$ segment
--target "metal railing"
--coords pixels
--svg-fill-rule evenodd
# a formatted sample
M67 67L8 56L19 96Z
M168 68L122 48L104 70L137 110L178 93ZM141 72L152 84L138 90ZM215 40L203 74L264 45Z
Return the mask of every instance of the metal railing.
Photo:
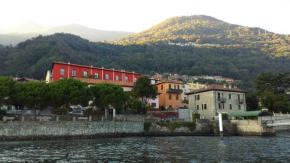
M243 99L236 99L237 103L242 104L240 103L244 103L245 100Z
M169 93L182 93L184 91L181 89L176 89L170 88L166 90L168 94Z
M222 103L225 103L226 102L226 98L224 97L218 97L218 101Z

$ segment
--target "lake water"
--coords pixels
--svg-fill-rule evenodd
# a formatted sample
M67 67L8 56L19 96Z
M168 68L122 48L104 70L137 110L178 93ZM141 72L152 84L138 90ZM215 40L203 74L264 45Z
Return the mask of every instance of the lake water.
M38 141L30 141L0 142L0 162L56 162L60 163L73 162L160 162L172 163L179 162L241 162L290 162L290 133L282 133L274 137L226 137L222 140L217 137L203 137L199 136L191 137L135 137L125 138L103 139L77 140Z

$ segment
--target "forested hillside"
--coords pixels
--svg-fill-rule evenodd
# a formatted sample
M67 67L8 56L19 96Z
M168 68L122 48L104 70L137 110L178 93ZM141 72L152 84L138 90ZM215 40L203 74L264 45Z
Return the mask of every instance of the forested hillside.
M269 56L276 57L282 57L280 56L290 57L290 35L281 35L277 34L258 28L253 28L230 24L214 18L212 17L200 15L196 15L194 16L186 16L176 17L168 19L157 25L149 29L142 32L131 35L115 40L114 43L125 45L130 44L140 44L163 43L174 43L179 42L184 43L191 42L199 44L216 44L226 48L251 48L257 49L262 52Z
M107 68L124 69L129 71L133 71L145 74L149 74L166 72L193 75L219 75L244 81L243 86L249 90L253 88L253 81L257 74L266 71L289 71L290 61L287 57L282 57L274 58L267 55L267 52L262 51L257 47L246 48L242 47L197 47L191 46L185 47L160 44L127 45L125 46L90 42L77 36L69 34L56 34L49 36L40 36L36 38L28 40L19 44L13 48L6 48L0 49L0 75L24 77L31 77L39 79L44 79L47 70L51 69L52 61L69 62L77 64L91 65L99 67L103 66Z

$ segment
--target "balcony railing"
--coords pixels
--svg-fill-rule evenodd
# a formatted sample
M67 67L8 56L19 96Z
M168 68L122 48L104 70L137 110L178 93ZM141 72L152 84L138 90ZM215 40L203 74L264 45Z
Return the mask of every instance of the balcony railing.
M218 101L221 103L225 103L226 102L226 98L222 97L218 97Z
M190 102L187 100L182 100L182 103L184 103L188 104Z
M243 99L237 99L237 101L236 99L237 103L241 104L244 103L245 100Z
M169 88L171 89L167 89L167 93L182 93L184 91L181 89L175 89Z

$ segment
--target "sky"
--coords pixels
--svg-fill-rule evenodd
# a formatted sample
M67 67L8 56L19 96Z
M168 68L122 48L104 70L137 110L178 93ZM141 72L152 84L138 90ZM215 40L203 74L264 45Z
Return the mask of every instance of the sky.
M290 0L0 0L0 27L6 27L16 22L27 21L36 22L44 26L68 25L74 23L101 30L116 31L141 32L171 17L179 16L200 15L208 15L232 24L236 24L251 27L259 27L275 33L284 34L290 34Z

